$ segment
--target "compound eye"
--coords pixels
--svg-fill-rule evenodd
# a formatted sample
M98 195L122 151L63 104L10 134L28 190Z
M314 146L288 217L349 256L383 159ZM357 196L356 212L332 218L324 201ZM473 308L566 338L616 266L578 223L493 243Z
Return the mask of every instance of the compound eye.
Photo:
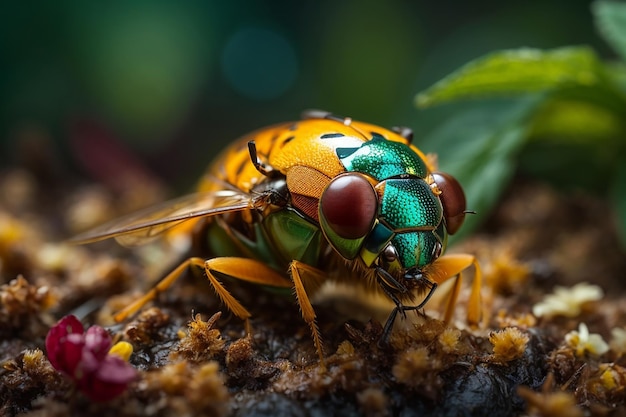
M460 228L464 221L466 209L466 200L464 192L459 182L451 175L441 172L436 172L432 174L437 187L441 192L439 197L443 207L443 211L446 222L446 229L449 234L454 234Z
M360 174L347 174L339 176L332 180L324 191L320 199L320 211L331 230L343 239L357 239L366 236L372 228L377 212L378 198L375 190L368 180Z

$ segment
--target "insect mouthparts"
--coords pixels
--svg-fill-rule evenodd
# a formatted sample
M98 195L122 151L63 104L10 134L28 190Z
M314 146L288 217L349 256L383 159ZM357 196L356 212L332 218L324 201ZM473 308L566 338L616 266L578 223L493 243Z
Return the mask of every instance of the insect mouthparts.
M422 273L419 269L415 268L411 268L404 274L404 278L408 280L419 280L423 278L423 274Z

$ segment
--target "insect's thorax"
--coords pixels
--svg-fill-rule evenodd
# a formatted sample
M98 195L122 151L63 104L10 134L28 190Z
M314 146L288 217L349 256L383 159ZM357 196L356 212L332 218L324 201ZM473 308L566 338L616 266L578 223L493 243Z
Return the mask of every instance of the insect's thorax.
M242 256L261 260L281 272L286 272L291 261L297 260L312 266L323 265L322 259L335 255L326 242L318 223L304 215L291 204L290 196L284 185L284 178L279 178L261 183L252 190L252 194L268 195L267 200L278 200L267 204L263 208L217 216L211 220L203 234L206 241L205 246L211 256ZM269 193L277 193L277 197L269 196Z

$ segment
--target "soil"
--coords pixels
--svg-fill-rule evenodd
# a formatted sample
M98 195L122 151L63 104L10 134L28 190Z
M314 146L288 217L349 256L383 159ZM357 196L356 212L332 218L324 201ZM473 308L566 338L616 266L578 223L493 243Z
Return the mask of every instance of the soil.
M616 234L615 221L606 202L584 193L564 195L543 184L518 179L481 229L450 251L476 254L484 272L482 325L472 328L464 320L472 272L466 273L454 318L448 326L440 320L443 300L435 295L425 310L399 320L387 343L381 342L386 304L367 301L351 288L329 288L315 305L325 349L324 363L320 363L307 327L293 298L260 290L253 285L229 284L229 289L253 314L249 336L243 322L224 309L200 274L188 273L150 305L125 322L115 325L111 315L147 290L170 269L185 258L184 241L171 238L136 249L122 248L112 241L83 246L65 245L62 239L84 228L161 197L161 189L136 187L137 192L116 195L100 184L61 185L49 183L28 170L12 169L0 175L0 355L0 416L45 416L88 415L98 416L193 415L238 416L397 416L430 415L440 416L587 415L626 415L626 332L626 302L622 299L626 258ZM44 341L49 328L66 314L75 314L87 325L102 325L117 340L129 341L135 349L130 359L139 376L120 397L105 403L92 402L73 387L72 381L54 370L46 359ZM571 298L572 311L536 316L532 310L559 286L572 288L581 283L599 286L604 294L600 299L584 298L593 291L581 286L582 302ZM607 343L606 350L583 340L581 323ZM578 332L578 344L572 342L572 332Z

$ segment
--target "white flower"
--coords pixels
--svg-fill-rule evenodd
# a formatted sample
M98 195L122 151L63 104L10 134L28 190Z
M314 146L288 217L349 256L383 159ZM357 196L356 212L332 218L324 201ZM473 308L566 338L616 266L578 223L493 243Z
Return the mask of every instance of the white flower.
M580 283L570 288L556 286L553 294L546 295L544 300L533 306L533 314L538 317L545 316L549 317L556 316L576 317L580 314L582 306L587 302L596 301L603 297L603 290L598 286L585 283Z
M577 356L582 357L588 353L592 355L599 356L605 353L609 350L609 346L602 338L600 334L590 334L588 328L585 323L580 323L579 326L578 331L571 331L565 335L565 341L567 345L574 349Z
M610 342L610 346L612 350L616 353L621 354L626 353L626 329L619 327L611 329L611 333L612 337Z

